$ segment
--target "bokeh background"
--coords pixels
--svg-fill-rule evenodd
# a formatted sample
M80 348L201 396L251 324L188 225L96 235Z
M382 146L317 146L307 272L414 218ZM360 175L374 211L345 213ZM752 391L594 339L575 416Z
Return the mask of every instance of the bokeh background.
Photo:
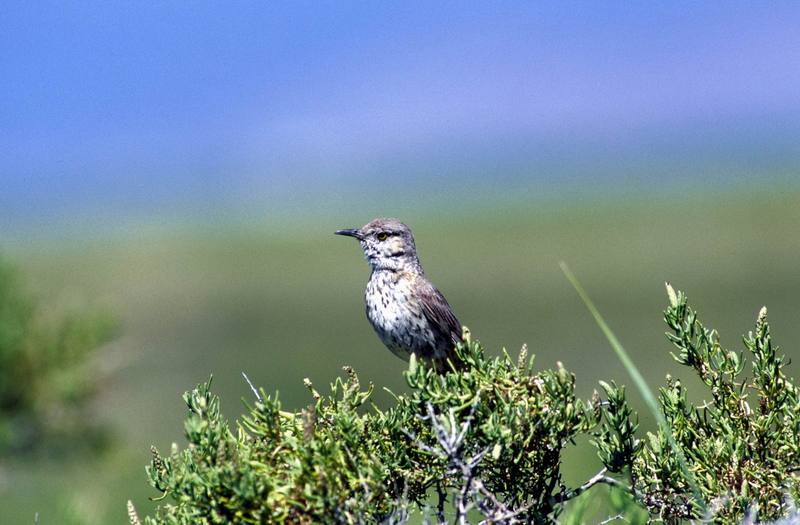
M383 387L403 393L402 363L381 346L364 317L361 294L369 272L355 242L331 235L338 228L359 226L377 215L398 216L413 228L428 276L444 291L460 318L492 353L528 344L543 368L561 361L577 374L580 393L589 396L599 379L628 379L557 265L568 261L654 387L669 373L690 378L672 363L661 319L665 279L684 290L729 347L736 350L762 304L769 305L775 339L794 358L800 336L800 9L795 3L698 3L494 2L477 5L449 2L157 2L10 2L2 4L0 35L0 252L23 269L29 287L44 301L76 300L113 313L121 322L121 336L99 353L114 366L93 405L92 416L110 427L113 439L100 455L31 453L0 461L0 523L53 523L123 523L129 497L143 514L153 507L144 471L151 443L163 450L182 441L182 392L212 375L228 418L235 419L250 393L241 372L297 410L310 401L301 379L308 376L321 389L348 364L377 386L376 403L388 402ZM577 480L597 468L591 454L572 451L568 459L568 479Z

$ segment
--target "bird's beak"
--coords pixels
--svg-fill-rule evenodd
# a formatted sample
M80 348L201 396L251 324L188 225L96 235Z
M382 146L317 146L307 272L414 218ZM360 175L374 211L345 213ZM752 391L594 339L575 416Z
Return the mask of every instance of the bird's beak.
M354 237L362 241L363 237L359 229L342 229L333 232L338 235L349 236Z

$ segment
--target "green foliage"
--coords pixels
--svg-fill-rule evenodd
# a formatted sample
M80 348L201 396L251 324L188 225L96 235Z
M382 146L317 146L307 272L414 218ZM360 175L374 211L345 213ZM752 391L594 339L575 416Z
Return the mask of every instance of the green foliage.
M716 331L705 328L683 294L668 288L671 303L665 312L665 319L670 331L667 335L678 351L674 356L677 362L692 369L709 390L710 398L698 406L689 401L686 390L678 379L667 377L667 386L660 391L660 403L673 435L686 458L714 520L721 523L737 522L756 509L761 519L778 519L789 511L790 500L797 501L800 489L797 485L797 470L800 463L800 403L796 387L784 372L786 360L772 343L765 308L759 313L755 329L744 338L745 347L752 360L752 375L746 376L744 355L723 349ZM686 480L669 449L664 431L647 435L644 447L633 463L634 488L638 496L654 514L669 522L700 515L688 500Z
M624 387L618 387L614 382L608 383L601 381L600 383L607 396L607 403L604 411L605 416L599 431L592 442L597 448L598 456L605 467L612 473L620 473L625 471L633 462L635 456L641 448L641 442L635 437L638 429L638 417L629 407L626 399Z
M561 504L572 496L561 480L560 464L562 450L576 435L586 433L598 425L600 407L576 398L574 391L574 376L560 365L557 369L535 372L524 348L516 363L507 355L493 359L486 359L479 344L468 341L463 353L468 372L439 375L428 367L412 365L406 377L413 390L411 395L398 400L398 407L405 415L406 428L412 427L418 444L410 443L410 451L435 448L438 439L430 425L422 425L427 410L437 414L453 414L455 420L470 421L463 442L465 456L489 452L471 473L481 479L487 490L509 509L526 509L519 514L538 521L561 511ZM453 480L435 461L427 462L422 458L415 463L426 468L430 478L442 480L448 488L459 489L462 480Z
M154 449L148 476L165 501L145 524L288 523L404 523L415 509L439 523L479 518L488 523L582 523L592 510L598 483L610 486L603 495L606 507L631 523L650 521L673 523L698 519L720 524L798 517L790 502L798 500L797 469L800 464L800 401L796 388L784 371L786 360L772 343L765 309L759 314L755 330L743 339L752 361L752 374L745 376L745 355L724 350L715 331L705 329L683 294L668 288L670 303L664 315L677 362L693 370L708 389L711 397L698 406L691 402L679 380L669 377L656 402L664 423L657 431L638 438L638 418L628 404L624 387L601 381L603 396L597 393L588 401L575 397L575 377L559 364L554 370L535 370L524 346L516 361L507 355L489 359L467 331L456 351L467 366L441 374L413 357L405 376L411 391L384 411L367 404L373 387L363 388L351 368L331 386L331 393L323 396L307 383L314 402L299 413L282 412L278 399L261 392L232 430L219 413L219 401L204 383L184 396L189 412L185 428L189 446L164 456ZM562 450L578 436L589 436L605 468L578 487L566 487L561 475ZM132 506L131 523L139 522Z
M58 315L40 305L25 289L19 271L0 259L0 456L13 452L33 449L44 440L61 446L78 441L85 442L98 434L88 431L91 427L85 413L86 406L98 382L91 375L88 362L93 352L113 335L115 324L108 316L75 312Z
M297 415L281 411L279 399L262 394L233 432L219 414L219 399L211 393L207 382L183 397L190 411L184 427L190 446L182 451L174 449L168 457L163 457L153 448L153 461L147 471L154 486L176 503L162 506L158 513L158 523L259 523L277 521L296 523L314 523L329 515L353 522L355 516L388 513L390 505L399 492L386 493L401 480L391 459L395 455L390 443L381 438L379 420L359 413L370 392L361 390L356 376L351 373L347 380L337 379L329 396L323 398L315 394L316 403Z
M671 429L655 397L643 376L633 361L577 279L563 261L560 265L566 277L571 283L598 325L642 396L644 402L655 419L668 446L664 451L674 455L673 461L679 468L687 486L691 489L692 495L691 502L686 502L694 507L696 511L706 514L708 509L694 475L688 467L683 451L676 442ZM667 284L670 301L673 302L674 290ZM617 442L611 441L606 443L611 452ZM619 440L620 446L628 447L626 440ZM628 454L626 450L620 450L616 456ZM605 453L602 446L599 450L602 459ZM620 429L620 436L624 433L626 429Z
M453 371L440 375L426 363L412 359L406 376L411 394L396 397L396 405L385 411L365 406L372 388L362 389L354 372L346 367L347 379L337 379L328 396L322 396L308 384L315 402L299 414L283 412L277 399L262 393L233 431L219 414L219 402L205 383L184 397L190 412L185 425L189 446L164 456L156 451L148 470L152 485L168 499L146 523L350 523L403 521L408 505L425 510L434 498L435 514L479 512L486 516L507 514L524 523L556 517L566 502L590 487L567 489L561 478L560 467L562 450L577 434L585 434L596 428L601 418L600 405L575 398L574 376L562 368L535 372L524 348L518 360L485 357L480 343L468 340L457 349L468 366L465 372Z

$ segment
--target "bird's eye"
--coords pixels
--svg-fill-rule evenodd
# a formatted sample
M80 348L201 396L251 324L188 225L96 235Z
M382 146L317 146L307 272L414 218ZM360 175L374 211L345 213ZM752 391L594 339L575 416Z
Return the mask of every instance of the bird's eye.
M380 232L376 236L379 241L383 241L387 239L388 235L386 232Z

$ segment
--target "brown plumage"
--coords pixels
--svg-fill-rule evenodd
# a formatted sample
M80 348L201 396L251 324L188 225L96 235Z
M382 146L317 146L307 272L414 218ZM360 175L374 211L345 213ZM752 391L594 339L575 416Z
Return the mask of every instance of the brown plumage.
M378 218L358 229L338 230L336 234L351 236L358 239L371 268L370 278L366 286L365 299L367 317L381 340L396 355L408 361L411 353L434 364L439 372L449 369L448 361L458 368L462 364L453 350L462 337L462 327L444 296L427 278L417 256L414 240L410 228L396 219Z

